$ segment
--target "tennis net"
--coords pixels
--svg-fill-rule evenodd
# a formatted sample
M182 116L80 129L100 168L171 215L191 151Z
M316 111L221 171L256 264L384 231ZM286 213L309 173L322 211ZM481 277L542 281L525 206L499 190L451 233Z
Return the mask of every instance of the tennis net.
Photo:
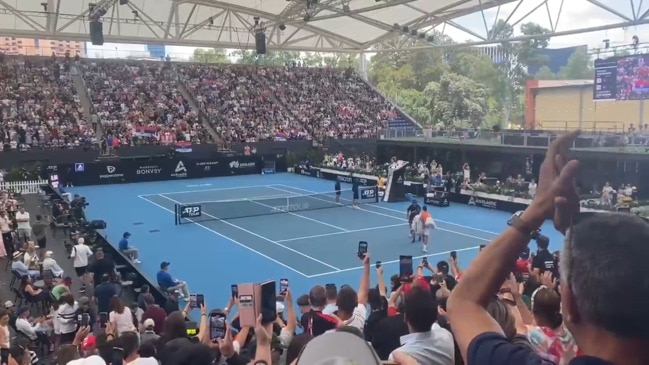
M338 200L336 192L332 192L304 195L279 196L244 199L175 204L175 225L191 223L196 223L215 220L223 220L286 213L296 213L304 211L350 206L353 201L353 190L340 190L340 196ZM378 187L359 187L359 204L378 203Z

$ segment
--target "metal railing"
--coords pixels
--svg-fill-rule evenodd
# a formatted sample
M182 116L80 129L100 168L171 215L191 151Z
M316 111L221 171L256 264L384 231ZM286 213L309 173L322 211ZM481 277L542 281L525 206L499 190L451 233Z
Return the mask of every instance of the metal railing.
M378 130L378 139L387 140L397 140L420 141L443 143L460 143L482 145L504 145L538 147L546 147L564 131L553 132L549 131L503 131L499 132L475 130L467 131L436 131L426 130L422 133L417 131L403 128ZM581 134L579 139L575 143L574 148L624 148L627 152L635 148L640 152L645 152L645 147L649 148L649 133L634 133L630 134L616 133L595 133L586 131Z

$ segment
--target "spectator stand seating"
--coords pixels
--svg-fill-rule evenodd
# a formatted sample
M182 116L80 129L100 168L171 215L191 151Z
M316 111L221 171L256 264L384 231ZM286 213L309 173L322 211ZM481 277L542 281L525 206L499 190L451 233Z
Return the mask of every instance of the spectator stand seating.
M174 71L161 62L90 62L85 61L81 66L82 74L89 89L91 101L105 131L105 135L113 136L113 147L148 144L170 144L179 141L189 141L193 143L206 143L208 133L200 122L197 111L192 110L188 102L177 87L177 78Z
M48 58L20 57L7 59L0 65L0 77L3 81L0 90L0 139L4 146L12 149L47 148L72 148L82 146L90 147L96 142L94 132L84 119L82 107L69 73L62 71L62 65L60 61Z

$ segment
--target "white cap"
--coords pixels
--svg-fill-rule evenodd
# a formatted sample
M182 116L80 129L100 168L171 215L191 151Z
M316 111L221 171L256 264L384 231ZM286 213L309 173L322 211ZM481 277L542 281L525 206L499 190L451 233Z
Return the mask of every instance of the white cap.
M151 328L155 326L155 323L153 319L149 318L143 322L143 326L146 328Z
M4 304L5 308L10 308L14 306L14 303L10 301L6 301Z
M46 253L45 251L45 256L48 257L49 257L53 256L53 252L51 251L47 251Z
M78 238L77 243L80 244L84 244L85 240L83 237L79 237L81 238Z
M276 302L276 313L283 313L285 308L285 306L284 304L280 302Z
M106 362L99 356L97 355L93 355L88 357L71 361L66 364L68 365L106 365Z

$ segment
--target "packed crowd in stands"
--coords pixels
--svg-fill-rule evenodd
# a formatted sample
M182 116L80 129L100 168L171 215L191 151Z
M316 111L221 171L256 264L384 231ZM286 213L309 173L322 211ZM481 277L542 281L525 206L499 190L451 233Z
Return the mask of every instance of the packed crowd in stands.
M271 90L262 83L260 79L265 69L259 68L233 66L222 66L190 65L180 69L190 94L194 95L197 103L219 135L226 142L238 141L247 142L306 139L307 133L286 110L278 104L271 94Z
M192 109L177 87L178 82L174 72L164 63L159 62L141 63L109 62L85 62L80 66L94 108L93 113L99 119L107 136L111 136L112 147L146 144L161 144L185 141L197 143L208 141L209 135L199 120L198 112Z
M22 59L10 58L0 62L0 124L0 140L5 150L14 149L24 150L31 148L68 148L91 145L96 143L94 130L89 127L71 78L63 69L63 63L49 58L35 59Z

